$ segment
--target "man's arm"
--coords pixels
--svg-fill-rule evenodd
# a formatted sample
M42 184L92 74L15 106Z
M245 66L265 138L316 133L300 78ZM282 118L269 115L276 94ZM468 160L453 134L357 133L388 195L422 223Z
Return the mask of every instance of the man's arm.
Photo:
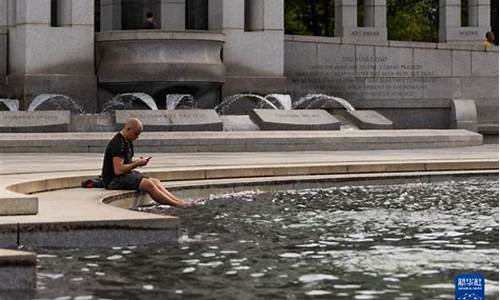
M131 172L134 169L138 167L143 166L147 164L147 159L142 158L135 160L128 164L125 164L123 158L118 156L114 156L116 157L113 157L113 167L115 175L117 176Z

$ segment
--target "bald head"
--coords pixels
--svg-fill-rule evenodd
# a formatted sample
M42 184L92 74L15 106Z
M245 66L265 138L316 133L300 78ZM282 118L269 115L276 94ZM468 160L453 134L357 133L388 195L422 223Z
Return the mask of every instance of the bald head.
M132 141L138 138L138 137L143 130L143 125L141 121L139 119L135 118L131 118L126 121L126 122L123 128L120 132L127 140Z
M143 126L141 121L139 119L135 118L131 118L129 119L128 119L124 126L124 129L130 128L131 129L138 129L141 131L143 130Z

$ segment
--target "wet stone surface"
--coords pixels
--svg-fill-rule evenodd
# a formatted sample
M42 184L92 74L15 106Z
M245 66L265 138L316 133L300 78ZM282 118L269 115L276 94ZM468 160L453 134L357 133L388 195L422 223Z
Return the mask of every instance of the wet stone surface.
M283 193L243 193L209 199L197 208L185 210L156 206L140 210L163 214L174 214L182 218L178 244L98 249L38 249L38 287L34 298L41 299L153 299L416 299L454 299L453 277L459 273L481 273L486 279L486 291L488 299L498 299L498 181L472 180L438 183L334 188L325 190L292 191Z

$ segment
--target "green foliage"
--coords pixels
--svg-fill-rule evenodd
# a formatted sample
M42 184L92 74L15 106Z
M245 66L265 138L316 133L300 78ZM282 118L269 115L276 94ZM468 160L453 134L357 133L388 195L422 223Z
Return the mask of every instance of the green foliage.
M286 34L310 35L306 22L305 23L306 18L305 14L306 8L303 1L291 0L287 0L285 3L285 30Z
M415 41L430 42L438 42L439 30L438 0L387 0L387 23L389 40Z
M387 0L387 21L389 40L396 40L434 42L438 41L438 25L439 21L438 14L438 0ZM333 36L334 28L334 0L285 0L285 32L288 34ZM363 18L364 14L363 7L364 0L358 0L358 23L363 25Z
M285 32L288 34L326 36L333 36L334 16L334 0L285 0Z

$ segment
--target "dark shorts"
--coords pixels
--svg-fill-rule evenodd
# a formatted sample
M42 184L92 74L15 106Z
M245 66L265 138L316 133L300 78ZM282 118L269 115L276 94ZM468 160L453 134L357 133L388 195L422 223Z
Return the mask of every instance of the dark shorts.
M139 188L140 183L143 178L148 178L141 173L136 171L132 171L132 172L118 176L112 179L109 183L106 188L109 189L113 189L134 190L138 190Z

